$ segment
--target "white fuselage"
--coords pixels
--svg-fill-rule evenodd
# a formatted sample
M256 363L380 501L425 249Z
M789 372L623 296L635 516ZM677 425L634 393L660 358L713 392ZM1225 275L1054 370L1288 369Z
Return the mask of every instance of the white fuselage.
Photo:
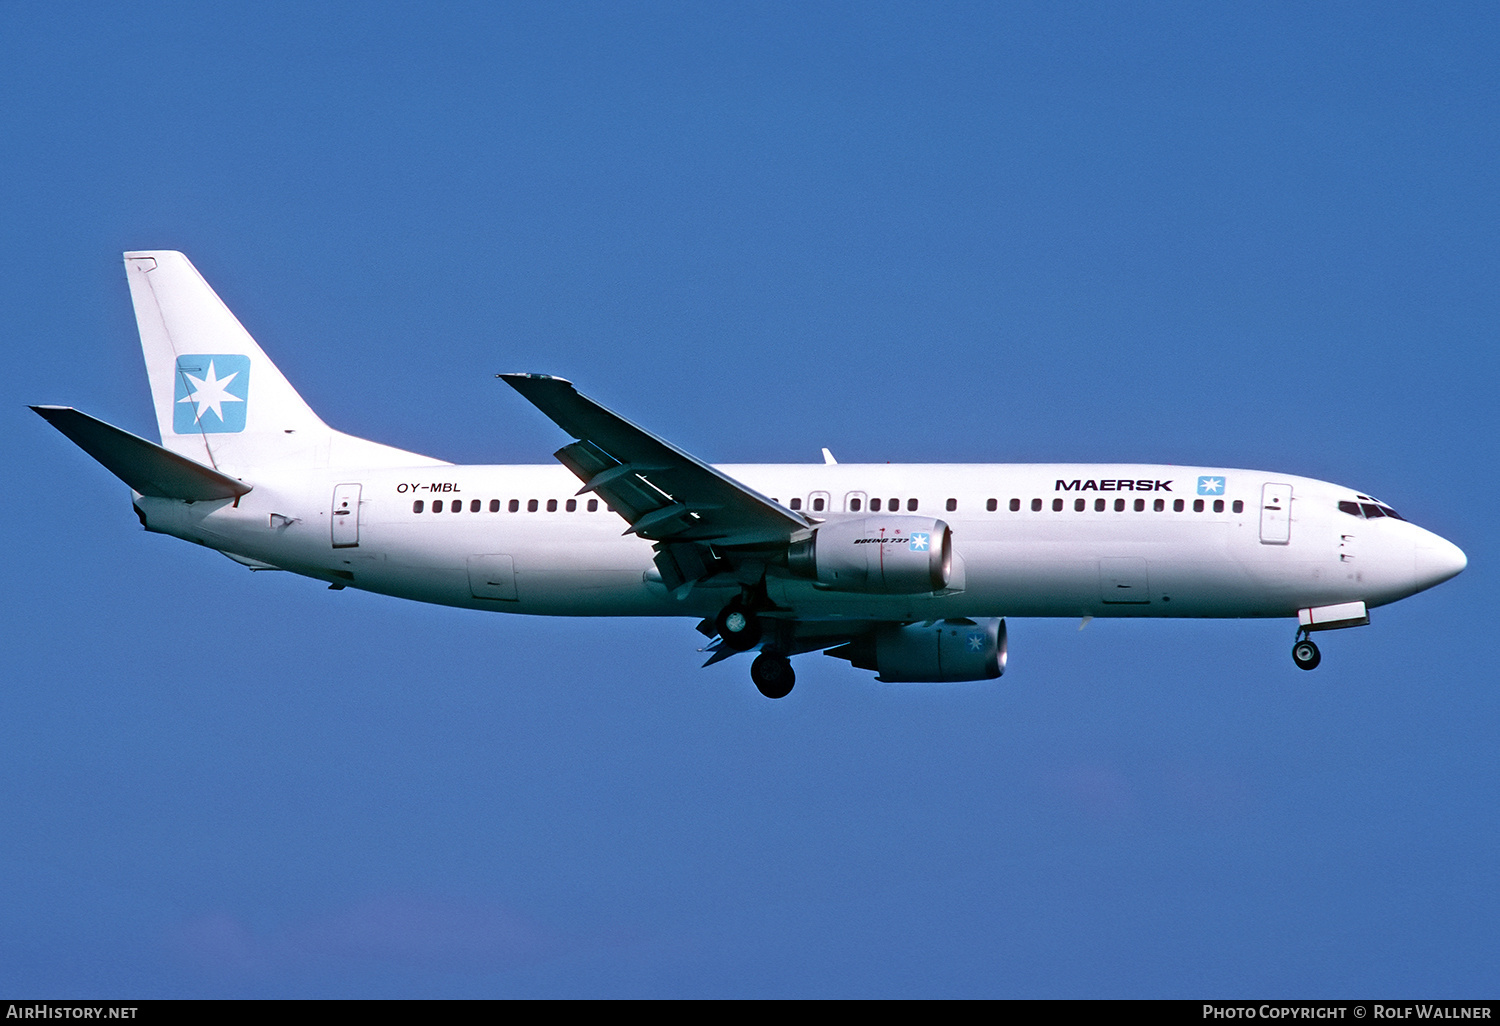
M813 518L913 515L942 519L952 528L954 566L949 588L935 594L873 595L827 590L773 568L767 582L769 598L803 620L913 621L954 617L1057 616L1289 617L1306 608L1358 601L1376 607L1432 586L1463 568L1462 552L1436 535L1401 519L1352 517L1337 506L1357 496L1345 487L1300 477L1246 470L1147 465L952 465L814 464L721 466L722 473ZM736 592L735 587L694 586L679 598L668 592L654 566L651 542L622 534L626 524L591 495L576 496L579 481L561 466L445 466L258 473L253 490L235 502L135 498L148 528L206 545L248 562L374 592L445 605L544 615L713 616ZM1198 494L1204 477L1222 480L1221 491Z

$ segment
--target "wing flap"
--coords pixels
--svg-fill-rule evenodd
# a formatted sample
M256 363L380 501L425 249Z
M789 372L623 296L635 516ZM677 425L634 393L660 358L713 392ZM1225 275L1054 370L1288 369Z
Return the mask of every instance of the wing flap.
M142 495L193 501L232 498L248 493L251 486L179 454L69 407L53 406L31 406L33 410L131 488Z

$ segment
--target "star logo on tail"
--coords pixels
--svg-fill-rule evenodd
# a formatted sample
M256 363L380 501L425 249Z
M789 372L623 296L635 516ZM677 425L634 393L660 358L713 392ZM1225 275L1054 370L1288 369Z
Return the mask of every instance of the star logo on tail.
M229 384L238 376L238 372L229 373L224 379L217 379L213 362L211 359L205 379L182 372L197 390L178 400L179 403L196 403L195 419L201 421L206 412L212 412L220 422L224 421L222 402L243 402L243 399L230 393L228 389Z
M177 359L173 428L178 434L239 432L245 429L248 397L249 357L237 354L204 354L192 356L182 356Z

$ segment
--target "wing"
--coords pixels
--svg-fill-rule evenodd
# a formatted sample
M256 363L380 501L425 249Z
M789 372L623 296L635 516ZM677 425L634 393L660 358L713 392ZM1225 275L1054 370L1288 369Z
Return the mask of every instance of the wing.
M809 528L813 522L799 513L786 508L580 394L569 380L539 374L500 374L502 378L576 440L554 453L555 457L584 483L579 495L589 491L600 495L629 525L626 531L656 542L656 563L668 587L674 591L724 573L750 585L761 578L769 560L783 553L793 533Z

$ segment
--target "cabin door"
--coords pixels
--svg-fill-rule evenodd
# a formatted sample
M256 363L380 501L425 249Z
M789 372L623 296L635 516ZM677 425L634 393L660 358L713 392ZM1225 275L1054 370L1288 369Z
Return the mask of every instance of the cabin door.
M1292 486L1287 484L1266 483L1263 487L1260 534L1262 544L1288 544L1290 528L1290 505L1292 497Z
M359 542L359 513L361 484L340 484L335 487L333 498L331 533L332 547L337 548L357 547Z

